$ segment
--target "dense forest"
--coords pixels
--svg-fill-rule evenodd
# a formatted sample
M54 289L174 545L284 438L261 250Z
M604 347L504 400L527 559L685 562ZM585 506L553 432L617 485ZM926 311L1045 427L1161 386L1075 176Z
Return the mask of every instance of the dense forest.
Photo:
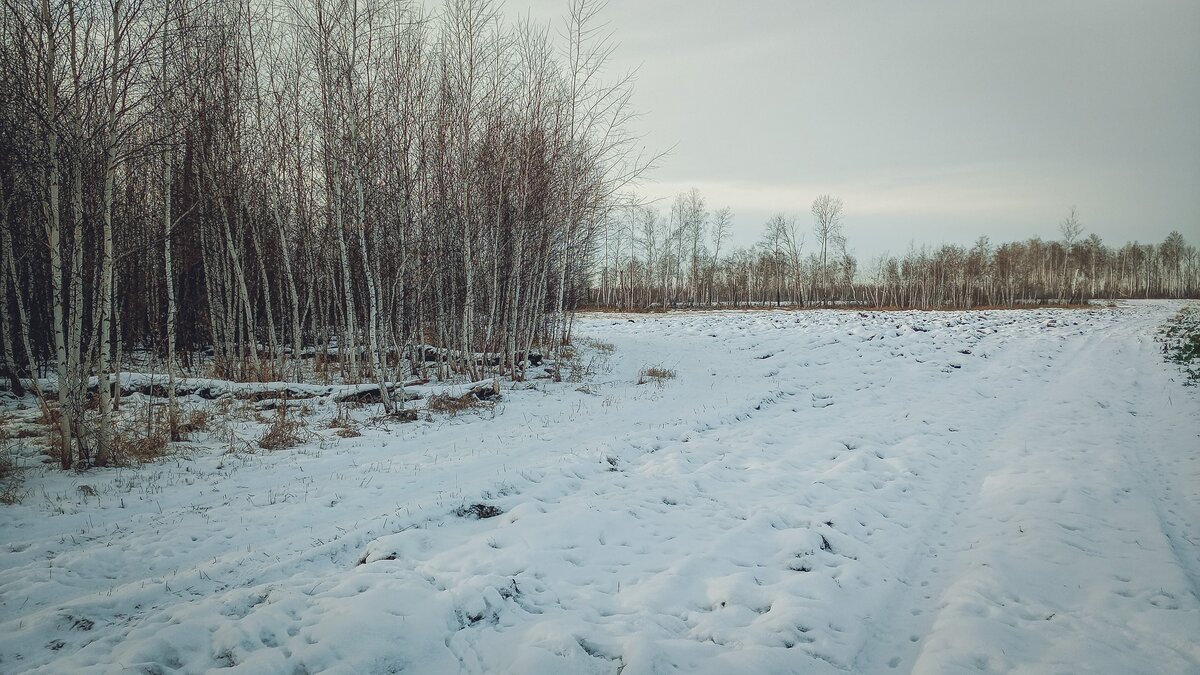
M133 353L160 359L171 376L201 354L216 377L257 380L282 379L304 357L323 357L346 382L403 380L407 357L436 344L439 363L478 378L484 365L520 378L532 345L565 343L577 298L585 291L596 237L622 190L648 166L628 131L630 78L604 68L613 47L590 2L577 0L557 26L502 21L496 4L485 0L449 0L435 10L387 0L325 0L291 3L119 0L4 0L0 17L0 251L3 366L18 389L18 375L54 374L64 466L86 453L81 424L90 376L109 381ZM113 394L99 387L94 461L104 462ZM384 409L396 405L381 386Z
M901 256L883 255L862 266L851 251L843 222L844 206L841 200L826 194L813 201L811 223L783 213L770 217L756 246L728 250L732 213L727 207L710 213L700 192L693 190L676 196L666 215L653 206L639 205L614 210L600 238L596 276L587 303L594 307L629 309L768 305L943 309L1022 306L1032 303L1079 304L1095 298L1192 298L1200 296L1200 254L1175 230L1160 244L1127 243L1118 248L1106 246L1096 234L1084 235L1084 225L1073 207L1058 224L1060 240L1033 239L996 244L981 236L971 248L955 245L915 248Z

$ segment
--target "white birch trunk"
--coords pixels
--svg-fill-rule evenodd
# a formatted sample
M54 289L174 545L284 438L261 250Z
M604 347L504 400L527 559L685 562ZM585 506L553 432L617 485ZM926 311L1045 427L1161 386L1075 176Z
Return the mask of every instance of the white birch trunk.
M43 201L43 225L49 248L52 308L52 327L54 335L56 370L58 380L59 432L61 443L60 463L64 469L70 468L74 460L71 407L69 397L71 386L67 355L62 275L63 271L61 248L60 182L59 137L55 125L58 114L58 91L55 81L57 65L57 44L49 0L41 0L41 19L45 35L45 55L44 76L46 116L46 159L45 178L46 192Z
M162 152L164 205L163 212L163 237L164 271L167 301L166 329L167 351L166 366L167 370L169 406L168 416L170 436L172 441L182 440L179 431L179 412L176 394L175 363L176 331L176 306L172 252L173 229L172 214L172 182L173 162L170 149L166 148Z

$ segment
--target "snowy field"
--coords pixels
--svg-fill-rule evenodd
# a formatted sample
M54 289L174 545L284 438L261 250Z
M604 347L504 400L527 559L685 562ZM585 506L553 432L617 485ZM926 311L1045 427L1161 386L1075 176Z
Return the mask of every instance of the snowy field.
M312 441L290 450L250 451L254 421L232 422L177 458L147 466L75 474L37 468L24 472L25 500L0 512L0 673L53 673L474 673L1195 673L1200 672L1200 394L1164 361L1153 335L1179 304L1133 303L1114 308L933 313L747 312L583 316L578 321L580 382L506 384L499 404L407 424L374 425L360 408L362 437L342 439L324 426L331 404L312 411ZM648 366L674 371L674 378L640 376Z

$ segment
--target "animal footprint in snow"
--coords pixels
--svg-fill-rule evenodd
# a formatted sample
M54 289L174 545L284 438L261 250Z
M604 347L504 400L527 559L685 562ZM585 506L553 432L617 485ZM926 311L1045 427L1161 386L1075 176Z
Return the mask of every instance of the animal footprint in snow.
M1163 592L1158 592L1149 597L1149 601L1151 605L1161 609L1176 610L1180 608L1179 603L1173 595Z

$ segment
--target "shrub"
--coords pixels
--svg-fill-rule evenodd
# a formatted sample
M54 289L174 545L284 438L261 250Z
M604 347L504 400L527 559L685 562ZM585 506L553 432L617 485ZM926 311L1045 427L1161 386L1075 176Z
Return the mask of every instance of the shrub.
M1158 340L1162 343L1162 350L1166 359L1178 365L1185 374L1185 384L1194 385L1200 382L1200 307L1186 307L1173 317L1168 322L1159 332Z

